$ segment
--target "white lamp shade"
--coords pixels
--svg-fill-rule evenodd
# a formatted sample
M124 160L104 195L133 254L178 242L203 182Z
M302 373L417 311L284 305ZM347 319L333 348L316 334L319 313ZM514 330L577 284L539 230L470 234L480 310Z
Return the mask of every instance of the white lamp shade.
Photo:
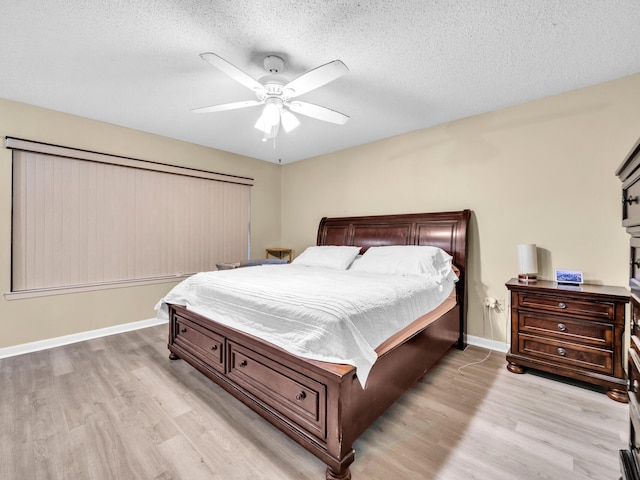
M264 122L267 127L272 127L280 122L280 112L278 107L275 103L267 102L264 109L262 117Z
M268 132L269 127L266 126L265 117L264 112L257 120L254 126L257 129L264 132L266 129Z
M276 137L279 130L279 122L273 125L270 124L265 120L267 116L264 112L258 119L255 124L254 127L259 130L263 132L263 141Z
M287 134L298 126L299 126L300 122L289 110L282 109L281 114L281 122L284 129Z
M538 274L537 249L535 244L519 244L518 247L518 274Z

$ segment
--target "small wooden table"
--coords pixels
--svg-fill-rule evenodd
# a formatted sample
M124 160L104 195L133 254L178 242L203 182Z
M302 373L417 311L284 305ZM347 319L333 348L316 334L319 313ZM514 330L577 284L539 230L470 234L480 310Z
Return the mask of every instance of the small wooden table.
M292 260L292 249L286 248L266 248L265 257L267 259L268 259L270 255L274 256L280 259L281 259L286 255L288 255L289 260L288 261L290 264Z

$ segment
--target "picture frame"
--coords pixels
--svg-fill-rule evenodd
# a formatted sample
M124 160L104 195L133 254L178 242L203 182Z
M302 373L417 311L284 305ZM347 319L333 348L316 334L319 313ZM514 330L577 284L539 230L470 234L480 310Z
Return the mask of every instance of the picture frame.
M583 271L573 270L555 269L555 281L560 284L579 285L583 283Z

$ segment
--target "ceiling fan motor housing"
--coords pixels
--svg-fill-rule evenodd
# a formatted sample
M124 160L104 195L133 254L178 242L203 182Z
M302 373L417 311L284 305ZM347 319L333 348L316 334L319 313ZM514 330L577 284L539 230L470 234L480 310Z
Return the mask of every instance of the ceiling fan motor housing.
M289 89L283 89L283 86L287 84L288 80L282 76L276 75L267 75L259 79L259 82L263 85L264 89L263 91L257 91L256 94L260 100L274 96L281 97L285 102L290 95L287 95Z
M284 60L280 57L274 55L270 55L265 57L263 64L266 71L272 74L276 74L282 71L284 64Z

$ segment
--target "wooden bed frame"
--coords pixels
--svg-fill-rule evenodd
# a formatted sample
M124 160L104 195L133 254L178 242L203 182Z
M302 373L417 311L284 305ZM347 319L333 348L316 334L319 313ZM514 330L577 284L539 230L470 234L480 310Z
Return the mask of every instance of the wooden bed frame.
M257 338L227 327L177 305L169 305L169 359L183 359L259 414L327 464L326 480L346 480L351 478L349 467L354 460L353 443L391 404L423 377L426 372L454 345L463 348L466 311L467 233L470 210L454 212L334 218L323 218L320 222L317 239L317 245L356 245L362 247L362 253L371 246L394 245L435 245L450 253L460 272L457 288L457 306L403 343L380 356L372 369L364 391L356 377L356 368L349 365L333 364L300 358Z

